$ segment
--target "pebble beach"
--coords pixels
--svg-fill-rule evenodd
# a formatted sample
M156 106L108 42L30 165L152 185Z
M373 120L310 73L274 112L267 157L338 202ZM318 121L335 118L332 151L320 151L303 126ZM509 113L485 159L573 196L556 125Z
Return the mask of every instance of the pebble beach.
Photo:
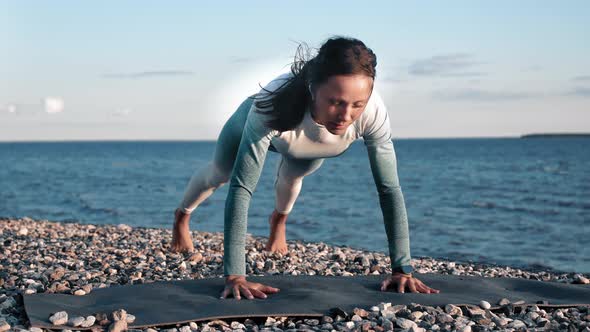
M223 234L191 230L196 252L180 254L168 251L172 236L171 229L132 227L124 224L114 225L101 225L55 222L24 217L18 219L0 218L0 331L44 331L29 326L23 306L22 294L43 293L65 293L83 296L98 288L122 284L148 283L156 281L218 277L223 276ZM434 307L417 304L405 305L394 305L390 303L376 303L370 308L357 308L350 312L338 312L318 318L291 317L268 317L264 319L217 320L194 322L178 326L154 327L136 331L407 331L590 331L590 309L586 306L559 308L541 308L537 305L521 306L506 299L491 306L501 305L501 310L490 310L490 304L482 300L479 306L454 306ZM286 255L264 251L266 238L252 236L247 236L246 259L248 275L270 275L274 274L351 276L372 274L387 275L391 273L389 257L383 253L330 245L320 242L288 241L289 251ZM431 273L493 277L508 277L567 283L588 284L590 276L573 272L556 272L468 262L460 262L413 256L412 263L417 273ZM77 331L65 324L62 330ZM190 228L199 228L195 223Z

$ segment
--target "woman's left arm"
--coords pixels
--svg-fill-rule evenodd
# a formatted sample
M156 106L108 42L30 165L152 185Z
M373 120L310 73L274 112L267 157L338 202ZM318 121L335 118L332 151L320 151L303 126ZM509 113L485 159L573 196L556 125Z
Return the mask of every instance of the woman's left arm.
M392 270L405 265L411 265L408 219L403 195L397 171L397 160L392 140L389 116L385 106L378 93L373 91L373 102L369 111L361 125L364 142L367 149L372 173L377 189L387 237ZM429 287L417 278L400 272L394 273L381 283L381 290L385 291L391 286L397 287L397 291L403 293L406 286L411 292L426 293L439 293L440 290Z
M362 135L368 154L371 169L379 197L379 201L383 215L392 269L405 265L411 265L408 219L403 195L398 177L396 156L392 140L391 127L388 112L379 93L374 89L363 120L362 127Z
M376 185L383 217L387 237L392 269L405 265L411 265L411 259L408 221L406 207L397 172L397 165L396 157L392 141L390 140L374 145L365 141L373 177Z

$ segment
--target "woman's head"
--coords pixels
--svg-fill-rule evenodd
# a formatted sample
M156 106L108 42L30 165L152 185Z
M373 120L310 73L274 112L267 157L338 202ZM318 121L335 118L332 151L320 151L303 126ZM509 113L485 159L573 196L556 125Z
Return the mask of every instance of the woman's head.
M360 40L353 38L336 36L329 39L321 46L316 56L309 60L300 55L301 44L291 68L293 77L277 90L270 93L270 98L257 102L257 107L261 109L271 107L270 113L271 117L267 124L272 128L281 131L290 130L297 126L303 118L305 110L309 106L314 120L323 125L331 132L335 134L340 134L362 114L373 89L377 62L375 54ZM342 128L336 125L343 124Z

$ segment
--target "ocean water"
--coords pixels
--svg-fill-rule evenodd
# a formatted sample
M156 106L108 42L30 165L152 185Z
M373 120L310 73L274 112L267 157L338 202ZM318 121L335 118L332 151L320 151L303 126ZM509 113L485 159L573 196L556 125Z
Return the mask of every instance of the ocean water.
M590 269L590 139L581 137L556 138L396 139L394 143L398 162L398 172L408 214L412 257L429 256L439 258L588 273ZM135 226L171 228L175 209L193 172L203 167L213 157L215 141L107 142L0 143L0 217L25 217L56 221L107 224L123 223ZM333 244L386 252L387 244L382 217L365 147L360 139L341 156L326 159L321 168L304 179L302 191L287 222L287 238ZM274 177L280 154L270 151L249 209L248 232L254 235L269 236L268 218L274 207ZM225 184L194 211L190 229L222 233L225 200L228 188Z

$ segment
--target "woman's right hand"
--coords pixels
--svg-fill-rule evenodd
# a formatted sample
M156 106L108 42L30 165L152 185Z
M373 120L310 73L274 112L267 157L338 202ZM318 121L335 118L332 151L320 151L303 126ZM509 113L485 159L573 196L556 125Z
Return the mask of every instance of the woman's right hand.
M221 294L220 299L225 299L228 295L233 294L234 298L238 300L241 298L240 293L242 293L246 298L251 299L255 297L263 299L267 297L266 293L276 293L280 291L280 289L254 282L247 281L245 276L237 275L231 275L226 277L225 284L225 288Z

